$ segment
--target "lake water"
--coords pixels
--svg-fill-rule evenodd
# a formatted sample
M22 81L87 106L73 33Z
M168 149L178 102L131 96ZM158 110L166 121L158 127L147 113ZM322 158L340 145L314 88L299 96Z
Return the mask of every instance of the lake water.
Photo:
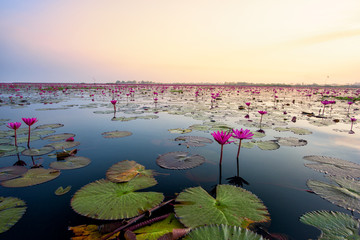
M69 239L72 234L67 227L88 223L102 223L79 215L71 209L70 202L73 194L86 184L105 177L106 170L117 162L124 160L133 160L158 173L155 177L159 184L146 190L161 192L169 199L186 188L200 186L209 192L217 184L227 184L229 178L237 175L236 155L238 146L234 144L225 145L220 179L219 167L220 145L215 141L202 147L186 147L173 139L180 136L199 136L213 139L211 135L212 130L203 131L195 130L185 134L170 133L168 129L187 128L195 124L212 123L222 123L236 129L245 128L255 132L260 128L246 124L247 120L252 120L251 124L259 122L258 110L267 110L268 114L263 116L263 126L266 136L254 140L273 140L277 137L294 137L308 141L307 145L298 147L282 146L275 150L262 150L257 147L240 149L239 175L250 184L243 187L259 197L268 209L271 221L261 226L271 233L280 233L286 235L291 239L316 239L321 232L313 227L300 222L299 217L307 212L317 210L330 210L344 212L350 215L350 212L323 199L319 196L305 191L309 189L306 184L308 179L330 182L324 174L303 166L309 162L302 158L308 155L328 156L359 163L360 130L356 124L353 128L355 134L349 134L350 124L348 120L346 102L337 101L331 117L328 108L324 109L329 119L321 119L302 115L302 111L317 113L322 106L317 95L309 99L300 94L287 89L280 91L278 101L275 106L269 91L256 95L251 95L247 92L238 93L233 89L222 89L222 100L217 100L217 107L211 108L210 94L216 90L203 90L197 102L191 91L182 94L169 92L169 88L159 95L156 107L153 101L152 91L139 90L140 86L135 92L134 102L123 95L114 97L118 98L116 117L132 117L149 116L154 119L136 119L128 121L113 121L113 107L110 102L112 94L106 90L104 95L100 91L90 90L69 90L70 94L65 96L60 90L55 97L53 93L44 93L41 97L35 90L18 92L27 100L22 107L12 92L3 90L1 97L0 118L5 119L0 129L4 131L12 131L5 126L7 122L22 122L21 118L36 117L39 121L32 126L32 132L38 125L61 123L63 127L52 129L59 133L75 133L75 141L79 141L77 156L83 156L91 159L91 163L86 167L70 170L62 170L59 177L51 181L30 187L12 188L0 186L0 196L6 197L10 196L20 198L27 203L27 211L20 220L6 232L0 234L1 239ZM190 170L172 170L161 168L155 162L159 155L175 151L184 151L204 156L207 161L203 164ZM299 135L288 131L284 132L275 131L275 127L299 127L309 130L313 134ZM103 137L102 133L116 130L133 132L129 137L108 139ZM0 158L0 167L12 166L19 158L15 155ZM33 158L45 168L57 159L46 155ZM58 187L72 185L70 192L58 197L53 193ZM311 121L325 121L330 119L339 119L340 123L334 123L328 126L317 126ZM52 142L41 139L30 143L31 148L39 148ZM32 165L32 157L20 155L20 159L26 162L29 169ZM350 116L355 117L358 113L356 103L351 106ZM245 101L251 101L250 118L246 120L247 111ZM298 117L296 123L289 120L294 116ZM13 104L8 100L8 96L13 96ZM245 110L239 110L237 106L245 106ZM251 141L243 139L243 144ZM27 127L23 122L21 128ZM26 143L18 144L25 147ZM89 96L94 92L95 96Z

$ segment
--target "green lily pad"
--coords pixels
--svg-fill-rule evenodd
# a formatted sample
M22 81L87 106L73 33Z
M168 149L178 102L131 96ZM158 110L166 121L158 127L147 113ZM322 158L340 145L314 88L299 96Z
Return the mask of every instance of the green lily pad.
M115 131L106 132L102 133L102 134L104 138L120 138L130 136L132 135L132 133L128 131L119 131L117 130Z
M315 192L318 195L334 204L349 210L355 211L360 213L360 182L355 180L340 178L330 177L333 181L337 183L337 185L333 185L331 184L313 180L308 180L307 184L311 190Z
M7 145L8 144L12 142L12 139L8 138L0 138L0 145L5 144Z
M34 135L39 136L51 134L55 132L55 130L42 130L38 131L32 131L31 134Z
M224 224L236 226L240 226L246 228L250 224L256 222L265 222L269 220L268 212L259 198L250 192L244 189L230 185L218 185L216 189L216 200L203 189L200 187L189 188L180 193L176 199L179 204L175 204L175 212L181 222L186 226L193 228L200 226L212 224Z
M135 117L117 117L110 119L113 121L122 121L123 122L135 120L138 118Z
M285 127L286 128L282 127L277 127L273 129L280 132L290 131L294 133L294 134L301 135L308 135L313 133L309 130L303 128L295 127L289 127L291 128Z
M63 127L65 125L63 124L57 123L59 124L45 124L37 126L35 129L42 129L51 128L51 129Z
M152 177L153 175L153 171L151 170L145 170L144 166L139 164L134 161L125 160L120 162L119 162L110 167L106 173L106 175L107 179L113 182L127 182L134 178L138 176L143 176Z
M50 166L52 168L60 170L65 170L81 168L86 166L90 164L91 160L88 158L80 156L69 156L71 157L66 157L64 160L60 161L56 161L51 163Z
M13 197L0 197L0 233L6 232L8 230L19 221L24 214L26 210L26 204L23 200Z
M43 140L56 141L62 141L67 139L71 137L75 137L75 134L69 133L64 133L60 134L56 134L47 136L42 138Z
M4 167L0 168L0 181L10 180L11 179L16 178L22 175L28 171L28 170L26 167L22 166L11 166L7 167Z
M198 124L195 124L188 127L193 130L203 131L206 131L210 130L211 126Z
M47 145L45 146L51 146L57 150L66 149L74 147L80 145L80 142L76 141L72 142L68 142L64 141L62 142L54 142Z
M321 234L318 239L360 239L360 235L358 234L359 230L359 221L356 220L349 215L344 213L339 212L327 211L312 211L314 212L309 212L301 216L300 219L301 222L315 227L321 230Z
M0 145L0 153L13 151L16 150L17 147L13 145L8 145L9 144L5 145Z
M157 184L156 180L154 178L144 177L137 177L125 183L114 183L110 181L102 179L86 185L76 192L71 201L71 205L75 212L81 215L96 219L105 220L114 220L134 217L148 210L161 203L164 197L162 193L152 192L135 192L135 191L153 186Z
M289 146L294 147L303 146L307 145L307 141L303 139L299 139L294 137L275 137L279 145L284 146Z
M192 129L187 129L177 128L175 129L169 129L167 130L171 133L181 134L188 133L192 131Z
M171 152L161 155L156 159L156 163L162 168L178 170L181 169L188 169L193 168L199 166L205 162L205 158L203 156L199 155L191 155L187 152L178 151L176 152Z
M160 237L166 235L164 234L172 233L173 229L181 229L185 227L175 218L174 214L170 214L167 218L159 222L154 223L149 226L146 226L133 231L134 234L136 234L136 240L158 240Z
M57 188L55 192L55 195L59 195L57 196L63 195L70 191L71 190L71 186L66 186L68 187L64 188L61 186Z
M266 134L264 133L259 132L255 131L251 132L251 133L255 134L251 137L256 138L262 138L266 136Z
M31 186L39 184L50 181L56 178L60 175L60 171L52 169L36 168L32 168L34 169L30 169L24 174L21 177L1 182L1 185L5 187L24 187Z
M315 162L317 163L309 163L305 164L305 166L310 168L327 174L331 176L345 177L349 177L357 179L360 177L360 166L359 164L344 160L325 156L321 156L312 155L308 156L304 156L303 159Z
M26 149L22 152L22 155L27 156L39 156L47 154L55 150L54 147L50 146L45 146L39 149L34 148Z
M25 147L19 146L20 147L16 147L13 145L0 145L0 157L3 157L15 155L20 153L25 150ZM2 151L1 148L4 150L6 150L7 151Z
M272 140L267 140L269 141L258 141L254 143L262 150L275 150L279 148L280 148L280 146L277 142Z
M157 119L160 117L156 115L146 115L144 116L139 116L135 118L139 119L143 119L146 120Z
M243 229L237 226L231 226L222 224L220 225L212 225L200 227L194 229L187 235L182 239L187 240L198 240L215 239L238 240L263 240L262 236L255 233L247 229Z
M199 147L204 146L213 142L213 140L208 138L197 136L181 136L176 138L175 137L175 141L184 141L184 142L180 144L189 147L189 146L194 147Z
M28 142L28 138L27 136L25 137L19 137L17 138L17 142L18 144L22 143L26 143ZM35 135L31 134L30 137L30 142L31 142L35 141L40 140L40 136Z

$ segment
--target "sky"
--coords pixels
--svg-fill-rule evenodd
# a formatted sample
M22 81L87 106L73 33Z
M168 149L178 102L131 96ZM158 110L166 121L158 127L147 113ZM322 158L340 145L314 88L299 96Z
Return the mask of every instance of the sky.
M129 1L121 0L63 0L59 1L27 0L2 0L0 6L0 82L85 82L94 83L122 81L152 81L162 83L222 83L226 82L330 84L349 84L360 82L360 0L227 0L223 1L215 0L133 0Z

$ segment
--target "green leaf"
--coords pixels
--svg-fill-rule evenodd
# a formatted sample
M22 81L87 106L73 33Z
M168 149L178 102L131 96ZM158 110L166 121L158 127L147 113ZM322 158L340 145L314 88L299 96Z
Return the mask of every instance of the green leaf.
M0 233L2 233L8 230L9 229L19 221L25 212L26 210L26 203L22 200L17 198L11 197L0 197Z
M152 177L153 175L153 171L151 170L145 170L145 168L143 165L139 164L134 161L125 160L117 163L110 167L106 173L106 175L107 179L113 182L127 182L134 178L138 176L143 176Z
M130 136L132 135L132 133L128 131L119 131L115 130L117 131L106 132L102 133L103 137L106 138L120 138Z
M157 184L156 180L154 178L144 177L137 177L126 183L115 183L102 179L86 185L76 192L71 201L72 208L79 214L92 218L104 220L114 220L134 217L148 210L162 202L164 197L162 193L152 192L135 192L135 191L153 186Z
M70 148L80 145L80 142L76 141L72 142L61 141L63 142L54 142L47 145L45 146L51 146L55 148L55 150L67 149Z
M50 166L51 167L55 169L61 170L65 170L81 168L86 166L90 164L91 160L88 158L80 156L69 156L71 157L67 157L62 161L56 161L51 163Z
M143 227L134 231L133 231L136 235L136 239L139 240L156 240L162 236L168 233L171 233L173 229L185 228L184 227L175 217L174 214L170 214L167 218L159 222L157 222L148 226Z
M318 181L312 180L308 180L307 184L311 190L322 197L330 202L346 209L352 210L360 213L360 182L355 180L350 179L329 177L338 184L338 186Z
M70 191L71 190L71 186L67 186L65 189L61 186L57 188L55 192L55 195L59 195L57 196L63 195Z
M268 211L259 198L250 192L244 189L230 185L218 185L216 189L217 195L215 199L206 192L203 188L199 187L189 188L180 193L176 200L179 204L175 204L175 211L181 222L186 226L193 228L199 226L211 224L225 224L246 227L251 223L256 222L265 222L269 220Z
M277 142L270 140L266 141L258 141L254 143L262 150L275 150L279 148L280 148L280 146Z
M160 167L168 169L172 169L176 170L181 169L188 169L193 168L199 166L205 162L205 158L203 156L199 155L191 155L187 152L178 151L176 152L171 152L160 155L156 160L156 162Z
M47 154L55 150L52 146L45 146L43 147L38 149L34 148L27 149L23 151L22 150L22 155L27 156L39 156Z
M177 128L175 129L169 129L167 130L171 133L181 134L188 133L192 131L192 129L185 129Z
M321 230L321 234L319 239L326 239L330 240L333 239L342 240L351 239L355 240L356 239L360 239L360 237L358 233L359 229L359 222L351 217L350 215L343 213L339 212L327 211L312 211L314 212L309 212L300 217L300 221L305 224L313 226Z
M65 140L71 137L75 137L75 134L69 133L63 133L59 134L56 134L47 136L42 138L42 140L56 141L60 141Z
M210 239L243 240L263 240L262 236L259 235L246 229L243 229L239 227L235 226L231 226L220 224L222 225L213 225L201 227L196 228L183 238L185 240L206 240Z

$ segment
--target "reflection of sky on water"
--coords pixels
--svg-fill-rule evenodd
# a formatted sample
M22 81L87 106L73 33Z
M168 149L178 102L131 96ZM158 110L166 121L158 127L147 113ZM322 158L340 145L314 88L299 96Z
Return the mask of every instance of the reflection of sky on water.
M14 189L0 187L2 195L20 197L28 203L28 210L23 219L11 230L4 234L5 239L20 238L25 231L38 236L39 231L47 239L55 233L66 239L67 227L88 222L87 218L77 215L69 206L72 195L85 184L105 177L106 170L120 160L133 160L159 173L156 177L159 184L148 190L161 191L166 196L170 197L188 187L201 186L209 192L219 180L219 169L220 145L215 142L199 148L182 146L173 140L181 134L171 134L167 129L178 128L186 128L193 124L204 122L180 115L170 115L166 113L158 113L159 119L145 120L140 119L126 122L111 121L113 114L93 114L97 110L111 110L112 106L106 102L104 107L80 109L82 105L92 103L89 99L75 101L76 106L63 110L38 111L35 109L60 107L73 103L70 101L49 105L35 104L19 109L12 109L6 105L0 108L5 114L1 118L8 118L12 121L21 121L21 117L37 117L40 121L33 126L51 123L63 123L64 127L56 129L56 133L75 133L75 141L80 141L78 156L88 157L93 161L86 168L62 171L60 177L50 182L28 188ZM269 231L285 233L296 239L314 238L319 232L315 229L298 222L298 218L307 211L326 209L348 212L306 191L306 180L311 179L327 181L323 174L305 167L303 157L307 155L321 155L335 157L354 162L358 162L360 135L334 131L331 129L350 129L350 124L340 123L325 127L317 127L304 120L299 120L295 123L289 122L288 127L302 127L313 131L312 135L297 135L291 132L279 132L269 128L265 130L267 136L254 140L272 140L276 137L294 137L306 140L308 144L302 147L292 147L282 146L276 151L262 151L256 145L253 149L241 148L239 163L239 176L249 182L244 188L256 194L268 208L271 219ZM193 154L200 154L206 158L206 162L197 168L177 171L160 168L155 161L158 156L171 151L187 151ZM221 181L227 183L226 179L237 175L236 162L237 144L224 145L224 151ZM101 133L114 130L132 131L133 135L125 138L113 139L102 138ZM223 121L236 128L248 128L236 122L244 116L235 117L230 114L226 119L216 118L218 122ZM71 193L57 198L53 193L58 186L72 185ZM11 165L18 159L14 156L0 159L0 167ZM192 131L189 135L212 138L210 132ZM44 140L31 142L32 147L40 147L44 145ZM43 155L44 167L48 167L53 160ZM134 114L124 114L120 108L116 116L138 116ZM21 159L29 163L29 157L21 156ZM256 127L250 127L251 131L257 131ZM8 130L5 126L1 126L1 130ZM258 121L258 117L253 117L253 121ZM137 103L141 106L149 104Z

